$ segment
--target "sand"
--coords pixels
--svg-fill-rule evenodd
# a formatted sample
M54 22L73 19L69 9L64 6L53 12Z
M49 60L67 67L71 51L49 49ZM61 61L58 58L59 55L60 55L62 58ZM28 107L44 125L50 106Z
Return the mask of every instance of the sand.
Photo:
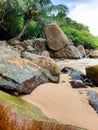
M60 81L60 83L59 84L49 83L41 85L35 89L32 93L28 95L22 96L22 98L31 103L39 107L43 112L43 113L47 115L48 117L53 118L57 120L66 124L69 124L81 127L86 128L89 130L98 130L98 115L89 104L87 99L88 97L84 94L80 94L79 91L82 90L82 91L87 90L94 90L98 92L98 88L93 88L73 89L69 83L70 78L69 76L65 74L61 74Z

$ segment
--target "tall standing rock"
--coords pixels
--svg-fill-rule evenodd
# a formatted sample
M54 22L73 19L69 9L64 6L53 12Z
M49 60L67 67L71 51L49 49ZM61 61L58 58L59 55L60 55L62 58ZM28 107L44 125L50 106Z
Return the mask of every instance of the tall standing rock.
M64 33L59 27L57 24L53 23L48 25L47 25L44 30L46 35L47 43L47 44L49 48L52 52L54 57L57 58L66 58L77 59L82 58L82 55L78 50L73 44L71 40L67 38L67 37Z
M73 45L73 44L67 37L64 33L59 27L57 24L53 23L52 24L48 24L44 29L46 35L47 43L48 46L51 50L56 51L61 49L68 45Z

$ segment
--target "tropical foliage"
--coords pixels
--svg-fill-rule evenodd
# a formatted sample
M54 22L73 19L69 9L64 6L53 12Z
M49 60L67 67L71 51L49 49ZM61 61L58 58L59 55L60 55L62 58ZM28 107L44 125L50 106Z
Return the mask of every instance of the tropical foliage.
M86 26L80 23L78 23L75 21L67 17L63 17L63 20L60 16L56 16L57 22L58 24L64 32L73 42L75 46L78 46L80 44L84 45L85 48L94 48L98 47L98 37L96 37L91 34L90 33L89 28Z
M51 1L52 0L0 0L0 39L3 40L8 40L12 38L21 40L34 38L39 37L45 37L43 30L44 26L49 23L54 22L56 22L61 28L68 37L72 40L75 45L76 46L80 44L84 45L85 48L94 48L98 47L98 37L91 35L88 27L80 23L78 23L67 16L68 10L67 6L63 5L53 5Z
M41 20L41 26L44 25L47 19L51 14L53 11L57 11L57 12L61 11L62 12L66 12L67 8L66 6L62 5L58 5L54 6L51 1L52 0L1 0L0 3L0 32L3 32L2 34L0 33L1 39L8 39L15 36L16 39L20 39L26 27L26 25L28 25L31 20L32 20L36 21L36 25L38 28L38 24ZM31 26L33 26L33 23L30 23Z

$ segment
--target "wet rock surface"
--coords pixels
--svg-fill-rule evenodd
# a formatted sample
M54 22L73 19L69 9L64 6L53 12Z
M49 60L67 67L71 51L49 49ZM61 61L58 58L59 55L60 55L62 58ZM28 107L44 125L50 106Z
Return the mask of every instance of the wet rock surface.
M79 81L78 81L72 80L74 81L70 81L70 83L73 89L74 88L87 88L87 87L83 82Z
M98 94L94 91L88 91L87 93L89 98L88 99L89 103L94 109L98 114Z
M69 76L71 76L71 79L74 80L71 82L73 86L75 87L75 84L77 86L78 84L77 82L79 82L79 80L82 82L80 83L81 85L86 87L86 84L88 86L94 87L94 84L92 83L92 80L89 79L83 72L77 69L75 69L70 67L65 67L61 69L61 72L62 72L69 75ZM82 83L82 84L81 83Z

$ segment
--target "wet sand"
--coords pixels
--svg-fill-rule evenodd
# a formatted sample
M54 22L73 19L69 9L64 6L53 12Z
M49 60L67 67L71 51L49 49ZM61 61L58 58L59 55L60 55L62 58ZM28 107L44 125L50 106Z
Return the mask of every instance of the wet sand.
M41 85L38 87L29 95L22 96L22 98L35 105L39 107L48 117L53 118L57 120L66 124L69 124L81 127L86 128L90 130L98 130L98 115L89 104L87 98L88 98L85 94L81 94L80 95L79 90L94 90L98 92L98 88L90 88L84 89L86 88L80 89L74 89L70 86L69 81L70 81L70 77L68 75L62 74L61 73L60 82L61 83L57 84L49 83ZM81 67L80 65L79 67Z

